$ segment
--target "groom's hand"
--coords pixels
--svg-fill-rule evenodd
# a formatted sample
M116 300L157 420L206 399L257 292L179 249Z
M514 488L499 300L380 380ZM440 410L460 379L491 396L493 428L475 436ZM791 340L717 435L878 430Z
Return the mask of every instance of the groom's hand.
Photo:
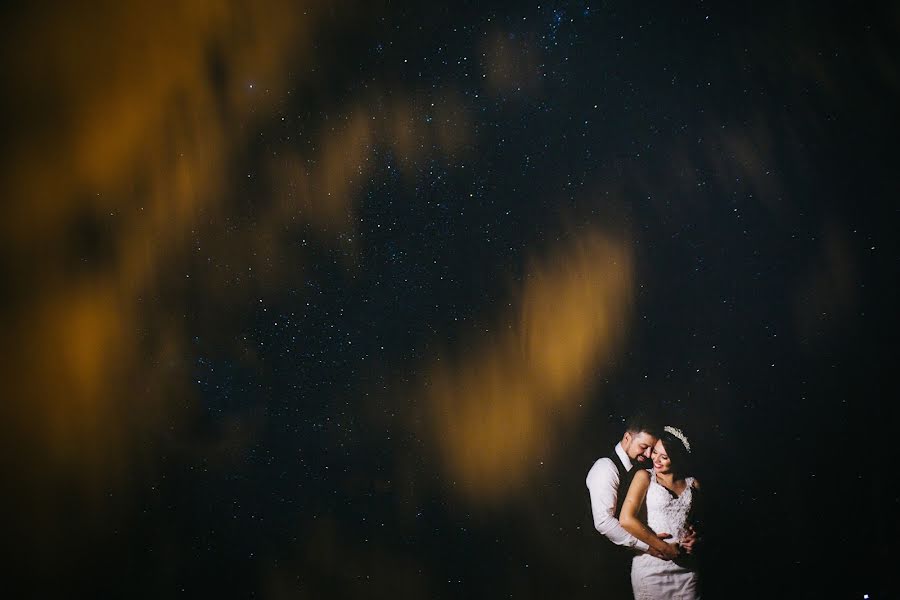
M664 553L650 546L647 551L648 554L662 560L673 560L673 557L668 553ZM675 557L677 557L676 553Z
M678 545L671 544L667 544L666 551L662 552L656 549L651 546L648 551L653 556L665 560L672 560L678 557L680 552ZM662 532L656 535L659 539L664 540L671 538L671 534Z
M677 558L680 554L680 549L678 545L674 544L666 544L666 550L659 552L660 556L658 557L666 560L673 560Z
M698 539L696 532L693 527L690 527L687 532L686 536L683 536L680 544L681 546L687 554L691 554Z

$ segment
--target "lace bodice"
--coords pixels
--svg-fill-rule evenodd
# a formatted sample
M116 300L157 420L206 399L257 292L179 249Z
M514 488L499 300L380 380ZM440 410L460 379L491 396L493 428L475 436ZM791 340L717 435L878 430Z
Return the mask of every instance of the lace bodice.
M689 477L685 479L687 486L680 496L676 497L666 488L657 482L655 471L651 471L651 481L647 492L646 501L648 526L656 533L665 532L673 535L669 542L680 541L686 532L689 515L693 499L693 478Z

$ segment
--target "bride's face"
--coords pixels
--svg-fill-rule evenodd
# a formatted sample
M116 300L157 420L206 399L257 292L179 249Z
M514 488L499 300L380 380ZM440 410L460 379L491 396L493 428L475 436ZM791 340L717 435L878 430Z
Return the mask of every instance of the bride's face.
M658 473L669 473L671 468L671 461L666 453L665 449L661 441L658 440L652 451L651 457L656 471Z

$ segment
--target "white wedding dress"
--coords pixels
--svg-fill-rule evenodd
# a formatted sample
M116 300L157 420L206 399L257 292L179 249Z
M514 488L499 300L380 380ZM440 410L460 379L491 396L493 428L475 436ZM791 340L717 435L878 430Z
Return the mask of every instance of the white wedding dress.
M633 558L631 576L635 600L699 600L698 574L692 568L692 562L689 557L675 561L667 561L648 554L642 554ZM666 532L673 536L665 541L672 543L679 542L687 533L689 513L693 502L693 477L686 478L687 487L678 497L656 481L655 471L651 471L651 480L646 496L647 524L656 533Z

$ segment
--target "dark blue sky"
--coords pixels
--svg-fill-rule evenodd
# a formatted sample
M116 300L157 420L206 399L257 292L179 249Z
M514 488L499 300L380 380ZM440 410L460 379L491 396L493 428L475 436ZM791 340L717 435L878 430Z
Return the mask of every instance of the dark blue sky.
M900 72L896 49L900 12L888 6L605 2L465 3L450 8L388 2L305 7L275 2L261 7L200 8L167 15L152 5L70 14L67 8L9 10L4 48L7 132L2 171L17 202L4 228L3 270L15 290L4 302L4 375L12 391L7 416L15 546L37 596L56 590L92 596L414 597L601 597L612 575L601 568L604 539L592 530L584 476L621 436L622 418L641 403L687 431L698 451L706 499L704 581L708 597L888 597L884 569L896 524L889 466L895 413L888 341L896 330L897 282L895 143Z

